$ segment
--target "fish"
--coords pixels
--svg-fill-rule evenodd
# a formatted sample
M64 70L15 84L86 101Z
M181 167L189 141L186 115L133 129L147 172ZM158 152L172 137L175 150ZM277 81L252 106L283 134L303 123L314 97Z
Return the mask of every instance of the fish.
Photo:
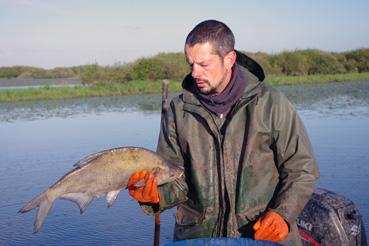
M183 169L175 165L165 161L161 156L151 150L139 147L120 147L106 150L89 155L74 164L75 168L68 172L44 192L33 199L18 211L20 213L26 213L37 207L38 209L33 229L34 234L39 231L50 209L55 201L59 198L69 200L76 203L79 207L81 215L94 197L106 196L108 207L112 206L120 191L127 188L128 181L132 174L141 170L145 170L153 172L158 182L158 186L171 182L183 175ZM134 185L138 187L144 185L144 181L139 181Z

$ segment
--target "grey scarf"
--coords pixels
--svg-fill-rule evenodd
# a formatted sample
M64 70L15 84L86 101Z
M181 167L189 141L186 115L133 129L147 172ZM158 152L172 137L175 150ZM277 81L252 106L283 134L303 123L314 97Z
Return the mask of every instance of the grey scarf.
M243 93L246 85L246 82L240 70L239 65L235 64L233 67L232 75L231 79L229 83L226 87L219 95L215 95L205 94L201 93L195 85L195 91L194 89L195 94L203 106L210 111L219 115L228 113L235 102L239 100Z

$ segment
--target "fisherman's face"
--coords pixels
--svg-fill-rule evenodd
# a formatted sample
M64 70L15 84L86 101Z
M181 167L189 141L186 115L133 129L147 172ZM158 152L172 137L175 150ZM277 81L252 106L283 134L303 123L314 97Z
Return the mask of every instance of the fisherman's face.
M186 59L191 69L191 74L195 81L198 88L202 93L216 95L222 92L229 82L231 78L232 72L232 67L236 59L236 55L234 51L232 51L225 55L224 58L215 53L212 46L213 45L208 42L204 43L199 43L192 46L185 45L185 51Z

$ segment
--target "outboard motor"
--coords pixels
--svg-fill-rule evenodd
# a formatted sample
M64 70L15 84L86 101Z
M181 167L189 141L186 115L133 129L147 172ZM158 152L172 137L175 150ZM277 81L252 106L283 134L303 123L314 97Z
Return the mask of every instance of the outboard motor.
M312 197L299 216L297 220L300 236L304 246L367 246L367 243L365 231L360 213L353 203L353 202L346 198L333 192L323 189L316 189L312 196Z

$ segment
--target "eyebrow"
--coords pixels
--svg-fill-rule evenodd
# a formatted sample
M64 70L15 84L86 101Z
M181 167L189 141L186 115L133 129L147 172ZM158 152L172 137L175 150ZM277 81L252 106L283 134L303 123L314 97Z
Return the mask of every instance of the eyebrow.
M210 62L207 60L203 60L199 62L196 62L196 64L202 65L206 65ZM186 62L191 65L194 63L191 63L187 60L189 59L186 59Z

